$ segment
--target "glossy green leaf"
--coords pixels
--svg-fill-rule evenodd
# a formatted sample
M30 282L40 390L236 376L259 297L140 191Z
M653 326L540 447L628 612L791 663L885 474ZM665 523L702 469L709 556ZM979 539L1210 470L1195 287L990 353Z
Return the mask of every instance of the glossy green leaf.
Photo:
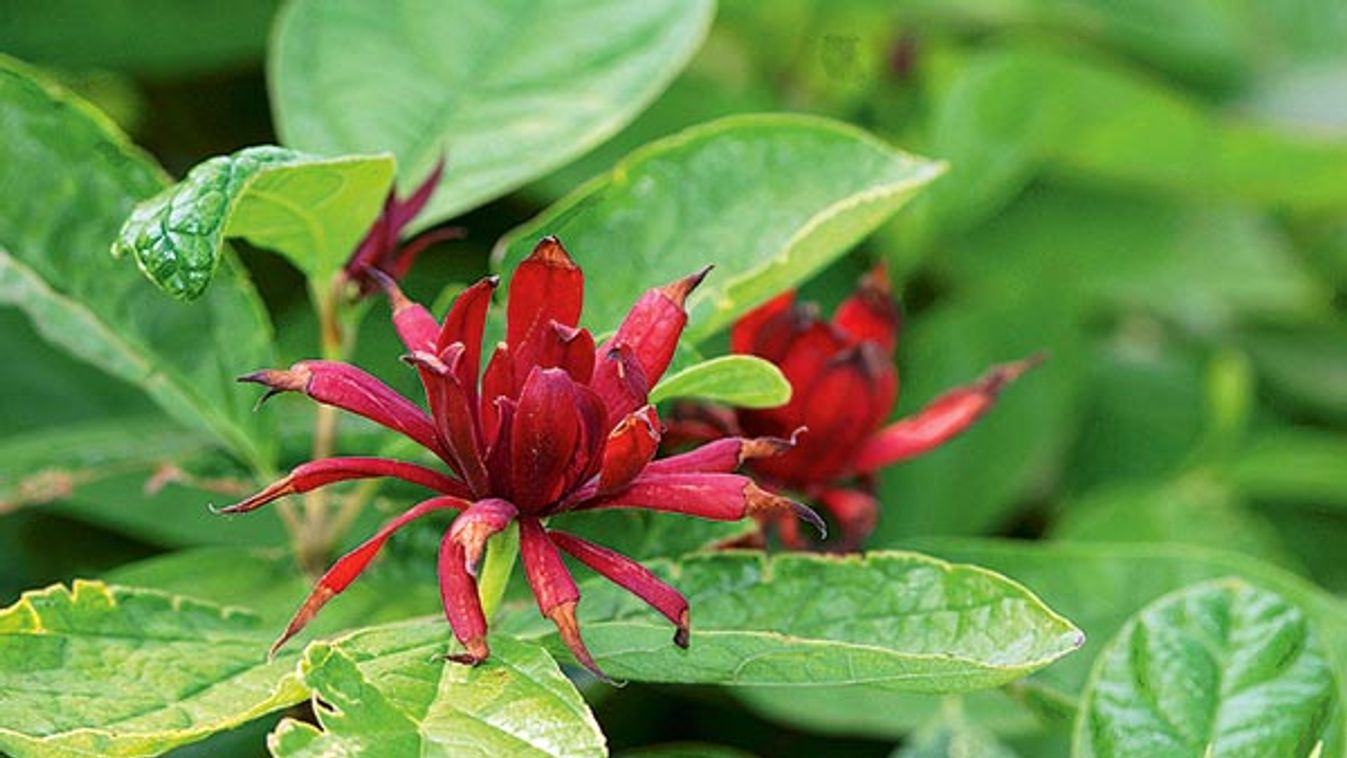
M771 557L749 552L719 552L685 557L680 563L651 565L689 598L692 632L690 650L673 645L669 624L628 593L602 580L586 583L578 612L585 637L599 665L615 677L642 681L795 686L862 684L908 692L960 692L997 686L1028 674L1077 649L1083 641L1080 632L1018 584L977 567L944 563L918 554L881 552L859 557L789 554ZM548 623L522 608L501 629L544 638L561 650Z
M143 587L199 598L223 605L245 608L260 617L262 633L277 637L313 587L313 579L299 571L293 556L280 549L251 550L234 547L214 547L180 551L119 567L104 578L110 583ZM323 638L341 630L440 613L440 602L432 558L422 576L410 576L387 570L378 562L343 592L328 603L303 632L299 640ZM220 521L221 529L228 529L228 522L239 519Z
M365 629L329 643L316 643L307 648L300 666L300 678L314 692L319 727L287 718L268 739L273 755L283 758L383 755L434 755L491 758L600 758L607 754L604 737L583 699L542 647L508 638L492 638L492 658L475 668L444 660L451 636L443 618Z
M0 50L34 62L69 68L113 69L159 77L181 77L260 61L265 47L268 29L279 0L241 0L220 4L186 4L173 0L141 0L87 4L78 0L52 0L39 3L14 3L7 6L5 22L0 28Z
M1213 756L1310 756L1322 738L1335 698L1335 676L1318 637L1305 613L1278 594L1232 579L1192 586L1160 599L1129 621L1098 657L1078 718L1073 754L1079 758L1179 758Z
M677 398L696 399L745 408L770 408L782 405L790 400L791 386L776 365L755 356L743 355L725 355L696 364L665 377L650 391L651 402Z
M114 256L130 255L148 278L175 298L194 301L203 294L223 257L226 238L237 237L282 254L320 286L346 262L381 209L393 179L394 163L391 155L322 158L279 147L259 146L212 158L194 167L181 182L138 204L122 228L113 247Z
M161 298L135 269L112 260L106 251L134 203L159 191L165 182L159 170L91 107L41 79L31 70L9 59L0 58L0 192L7 200L0 209L0 303L22 308L45 339L76 357L141 388L173 417L191 428L208 431L245 460L264 468L270 465L271 445L266 418L251 413L251 398L237 390L233 376L272 363L270 324L255 291L233 262L228 260L216 285L201 302L191 307Z
M518 1L446 4L427 0L403 0L373 5L356 0L292 2L280 15L270 57L269 75L278 130L287 145L324 154L392 151L408 180L424 176L443 155L450 166L416 225L428 226L485 203L557 167L611 136L663 90L700 44L712 17L712 0L660 0L633 4L616 0L551 0L542 4Z
M0 727L0 749L17 758L87 756L113 757L156 755L302 700L306 693L292 673L296 656L285 652L269 663L265 655L269 637L256 616L236 608L225 608L155 591L108 586L98 582L76 581L71 590L59 585L26 594L19 602L0 612L0 685L6 714Z
M583 320L601 331L618 324L637 292L674 281L711 262L717 267L688 299L690 318L687 335L694 343L727 326L734 318L782 290L797 286L848 250L899 209L917 191L941 173L941 165L896 150L854 127L813 117L790 115L736 116L700 125L642 148L503 239L495 252L498 268L508 275L545 233L558 236L583 269L601 273L588 279Z

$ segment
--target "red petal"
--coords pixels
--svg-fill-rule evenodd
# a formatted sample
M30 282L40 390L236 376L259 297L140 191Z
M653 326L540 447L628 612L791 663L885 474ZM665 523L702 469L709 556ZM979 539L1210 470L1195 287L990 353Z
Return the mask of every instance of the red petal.
M497 420L492 444L487 455L487 466L494 493L510 495L513 484L512 471L513 465L511 439L516 402L506 397L498 397L493 405L493 414Z
M421 502L390 521L368 540L339 559L322 577L291 621L283 634L271 647L272 656L287 641L300 631L331 598L343 591L364 571L393 533L413 520L432 511L442 509L461 509L469 506L466 501L453 497L443 496Z
M743 354L759 354L755 348L760 331L765 324L789 311L794 302L795 292L792 290L784 292L745 314L733 325L730 336L730 348L732 352Z
M434 424L423 410L376 378L349 364L331 361L300 361L287 370L265 370L241 377L240 381L256 383L269 387L263 401L275 394L287 391L301 391L318 402L344 409L405 435L450 463L451 458L439 439Z
M625 489L612 495L597 498L581 504L578 509L585 510L601 508L639 508L683 514L717 521L737 521L747 516L792 513L814 525L821 533L826 534L826 526L817 514L804 505L761 489L746 476L720 473L700 474L666 473L662 474L644 474Z
M519 264L511 281L507 306L507 339L521 373L526 373L531 366L530 361L536 352L531 343L543 337L551 321L573 327L578 323L583 301L583 274L557 239L550 236L542 239L527 258Z
M878 504L874 497L864 492L850 489L831 489L823 492L819 497L819 501L829 512L839 525L842 536L842 550L857 550L876 526L878 517Z
M414 219L424 207L436 190L442 177L445 166L445 159L441 157L427 176L412 194L406 200L395 200L390 204L389 213L391 226L399 231Z
M608 411L607 416L609 423L615 425L619 420L647 403L650 386L645 373L632 348L624 344L619 344L601 357L595 368L593 380L590 385L598 394Z
M994 367L974 384L949 391L915 414L890 424L870 437L857 453L853 468L864 473L917 456L941 445L969 427L989 409L1003 388L1043 360L1040 354L1023 360Z
M465 569L465 552L463 546L451 538L451 533L446 532L441 542L438 558L438 574L443 610L457 639L464 645L466 653L448 657L459 663L474 665L490 656L486 641L487 625L475 580Z
M563 370L534 368L525 381L515 411L511 433L512 499L522 511L533 513L564 495L565 475L580 447L582 419L575 384Z
M833 323L855 341L869 341L879 346L887 358L891 359L896 346L897 334L900 323L899 313L893 298L886 269L881 263L864 276L856 292L842 303L835 313Z
M563 368L577 383L587 385L591 380L595 363L595 344L592 336L587 330L574 328L553 321L534 343L537 352L527 360L539 368Z
M884 394L894 386L884 381L885 371L891 377L895 372L873 345L861 345L847 350L830 360L810 385L800 391L803 402L801 422L809 430L802 436L799 446L790 455L760 462L759 468L785 481L800 482L825 481L846 472L860 444L883 422L892 402L892 396Z
M600 679L607 682L612 681L600 670L587 649L579 632L574 609L579 599L579 591L560 554L537 519L525 518L520 521L521 537L520 553L526 576L542 614L556 625L563 641L578 661Z
M481 369L482 338L486 319L493 292L500 281L495 276L482 279L467 289L456 298L435 341L435 354L441 353L455 343L461 343L464 347L463 359L456 374L475 408L477 401L478 373Z
M466 235L466 231L461 227L441 227L428 230L401 244L397 249L397 256L391 267L391 275L396 279L403 279L413 266L421 253L432 245L442 241L463 239Z
M606 355L613 347L625 345L631 348L643 371L646 379L652 385L662 377L672 359L680 336L687 322L687 316L684 305L687 296L704 278L711 268L707 267L701 271L664 287L649 290L639 298L628 313L612 338L599 350Z
M377 268L370 268L366 273L383 288L390 302L395 329L404 345L410 351L433 350L440 327L431 313L423 306L410 300L402 291L392 277Z
M603 454L611 426L607 423L607 413L602 401L593 389L577 383L574 387L576 394L576 407L580 422L580 434L575 454L563 477L562 493L574 492L576 486L591 480L600 472L603 462Z
M762 356L776 363L794 390L789 404L778 408L746 411L741 414L745 427L755 433L786 434L804 424L805 392L830 360L846 347L845 342L832 326L818 321L810 314L803 323L792 326L784 352L777 358Z
M552 530L547 534L553 543L595 571L639 597L675 624L678 630L675 635L675 641L680 647L687 648L689 631L689 608L687 600L677 591L639 563L610 549L599 546L567 533Z
M464 568L471 575L476 576L476 567L481 557L487 541L490 537L506 528L518 515L518 509L510 502L499 498L488 498L475 503L466 511L455 519L449 531L449 538L463 547L465 563Z
M517 397L513 358L506 343L499 343L489 360L483 375L479 405L480 422L482 430L489 435L489 439L494 440L493 430L498 429L498 420L496 408L496 400L501 397L512 399Z
M658 417L653 406L647 406L627 416L608 434L602 453L602 465L599 476L598 493L602 495L611 493L626 486L644 470L659 446L660 436Z
M484 447L468 395L458 379L465 351L463 343L453 343L439 358L423 353L413 353L405 358L430 375L430 390L436 427L450 455L451 466L463 477L472 492L480 497L490 490L484 454Z
M740 437L726 437L703 445L687 452L653 461L644 469L648 474L679 473L731 473L747 461L778 456L791 450L796 441L775 437L744 438Z
M248 512L287 495L304 493L332 483L357 479L380 477L392 477L457 497L468 497L469 493L463 483L442 473L411 463L372 457L337 457L307 462L296 467L284 478L270 485L260 492L238 503L218 510L227 514Z

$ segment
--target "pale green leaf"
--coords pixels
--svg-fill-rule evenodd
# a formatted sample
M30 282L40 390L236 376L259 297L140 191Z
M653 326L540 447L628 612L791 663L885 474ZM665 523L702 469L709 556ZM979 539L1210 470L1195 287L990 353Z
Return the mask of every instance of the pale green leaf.
M782 405L790 400L791 386L779 369L773 364L755 356L745 355L726 355L701 362L666 376L650 392L651 403L676 398L697 399L745 408L770 408Z
M617 678L663 682L815 686L857 683L910 692L960 692L997 686L1028 674L1075 650L1083 641L1079 631L1018 584L977 567L950 564L916 554L888 552L848 557L796 554L769 557L751 552L721 552L686 556L679 564L655 563L650 566L683 592L691 606L691 647L685 650L674 645L669 624L630 594L603 580L586 583L579 609L582 631L599 665ZM536 611L521 609L501 628L556 641L547 622L539 622Z
M209 159L193 168L181 182L138 204L121 230L113 247L114 255L131 255L150 280L175 297L190 301L202 296L222 258L226 238L241 237L258 246L283 254L309 278L322 284L347 261L382 207L393 179L394 163L390 155L322 158L274 146L257 146Z
M393 151L406 177L424 176L437 161L447 156L449 168L416 225L427 226L487 202L559 166L611 136L660 93L698 47L712 18L711 0L657 0L635 4L621 0L475 1L449 4L427 0L403 0L373 4L357 0L291 2L279 18L270 57L269 74L278 129L286 145L325 154Z
M615 327L640 291L685 277L701 266L713 263L716 267L688 300L690 319L686 336L694 343L728 325L737 316L782 290L797 286L854 246L941 172L943 166L896 150L866 133L838 122L798 115L736 116L700 125L644 147L503 239L494 252L499 270L508 275L544 234L557 235L589 275L583 320L600 332Z
M1098 657L1078 716L1073 754L1079 758L1171 758L1309 756L1321 739L1335 699L1335 677L1320 640L1305 613L1278 594L1232 579L1191 586L1158 600L1129 621Z
M491 638L492 656L474 668L443 659L452 637L443 618L365 629L335 641L315 643L307 648L300 666L301 680L314 692L319 727L287 718L268 739L272 753L281 758L329 758L389 755L501 758L585 758L606 756L605 740L583 699L542 647L508 638Z
M0 749L17 758L86 756L90 758L155 755L233 727L302 700L306 692L292 673L296 657L292 652L267 662L268 633L252 614L150 590L110 587L98 582L76 581L71 590L59 585L25 594L19 602L0 612L0 697L5 715L0 730Z
M234 375L273 363L271 327L258 296L234 262L227 260L214 289L192 307L160 297L138 272L109 258L107 250L134 204L160 190L166 182L158 168L91 107L44 80L22 64L0 56L0 195L7 199L0 209L0 303L20 307L45 339L74 356L143 389L174 418L193 428L207 430L252 464L265 469L272 457L268 417L252 414L251 399L234 385Z

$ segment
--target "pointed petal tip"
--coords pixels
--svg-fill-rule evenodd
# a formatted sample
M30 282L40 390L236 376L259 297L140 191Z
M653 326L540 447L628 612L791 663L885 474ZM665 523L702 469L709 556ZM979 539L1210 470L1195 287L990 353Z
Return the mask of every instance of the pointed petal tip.
M1040 350L1020 360L995 366L988 371L978 382L978 389L988 394L996 395L1007 386L1048 359L1049 353L1045 350Z
M690 642L690 627L689 612L685 609L680 617L673 639L675 645L685 650L689 648Z
M427 351L413 351L402 355L398 358L404 363L415 368L422 368L441 376L447 375L450 371L449 367L438 357Z
M776 516L791 514L813 526L818 531L821 541L827 537L827 525L817 512L805 505L794 500L765 490L754 483L750 483L745 491L747 502L745 509L746 515L755 515Z
M525 260L562 268L578 268L572 257L558 238L553 235L546 235L540 239L529 255Z
M805 505L796 501L790 500L789 505L796 516L800 519L808 523L815 528L819 535L819 540L826 540L828 535L828 529L826 523L817 512Z
M486 660L490 655L490 651L484 636L475 636L461 642L465 649L463 653L449 654L443 655L443 660L474 667Z
M795 447L801 429L796 429L789 439L770 436L757 437L744 440L740 451L739 460L741 464L749 460L775 457L783 454Z
M581 636L575 611L577 601L567 601L554 606L547 614L556 626L562 640L577 661L597 679L613 687L623 687L627 684L613 679L600 669L587 648Z
M688 296L706 277L714 267L714 265L707 265L698 271L661 288L661 292L680 307L684 305Z

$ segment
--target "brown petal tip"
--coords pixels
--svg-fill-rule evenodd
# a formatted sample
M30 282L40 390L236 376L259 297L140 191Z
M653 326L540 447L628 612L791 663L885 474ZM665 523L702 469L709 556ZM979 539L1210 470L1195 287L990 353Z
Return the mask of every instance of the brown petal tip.
M303 391L311 377L311 373L305 370L293 368L289 370L267 369L236 377L237 382L259 384L267 387L267 391L261 396L255 405L254 410L258 409L268 400L276 395L289 391Z
M415 368L422 368L441 376L446 375L451 371L440 358L429 352L423 351L414 351L399 357L401 361Z
M1039 351L1021 360L995 366L977 381L977 390L990 395L996 395L1009 384L1045 361L1049 355L1046 351Z
M746 515L764 515L777 516L791 514L813 526L818 532L821 540L827 538L827 525L817 512L805 505L791 499L767 491L750 482L745 492L747 502Z
M556 626L563 642L580 664L599 680L611 686L624 687L626 682L620 682L611 678L599 668L589 652L581 636L575 612L576 601L562 602L550 610L547 615Z
M741 446L739 457L740 465L749 460L774 457L785 453L795 446L799 430L795 431L789 439L767 436L745 439Z
M661 292L680 307L684 305L687 297L705 278L714 267L713 265L707 265L697 272L662 287Z
M491 655L484 636L476 636L462 642L466 652L442 656L444 660L468 666L476 666L486 660Z
M573 259L557 237L548 235L539 240L526 260L536 262L555 267L572 269L579 268Z
M688 649L690 642L690 627L689 612L685 609L680 617L679 622L673 640L676 645L683 649Z

